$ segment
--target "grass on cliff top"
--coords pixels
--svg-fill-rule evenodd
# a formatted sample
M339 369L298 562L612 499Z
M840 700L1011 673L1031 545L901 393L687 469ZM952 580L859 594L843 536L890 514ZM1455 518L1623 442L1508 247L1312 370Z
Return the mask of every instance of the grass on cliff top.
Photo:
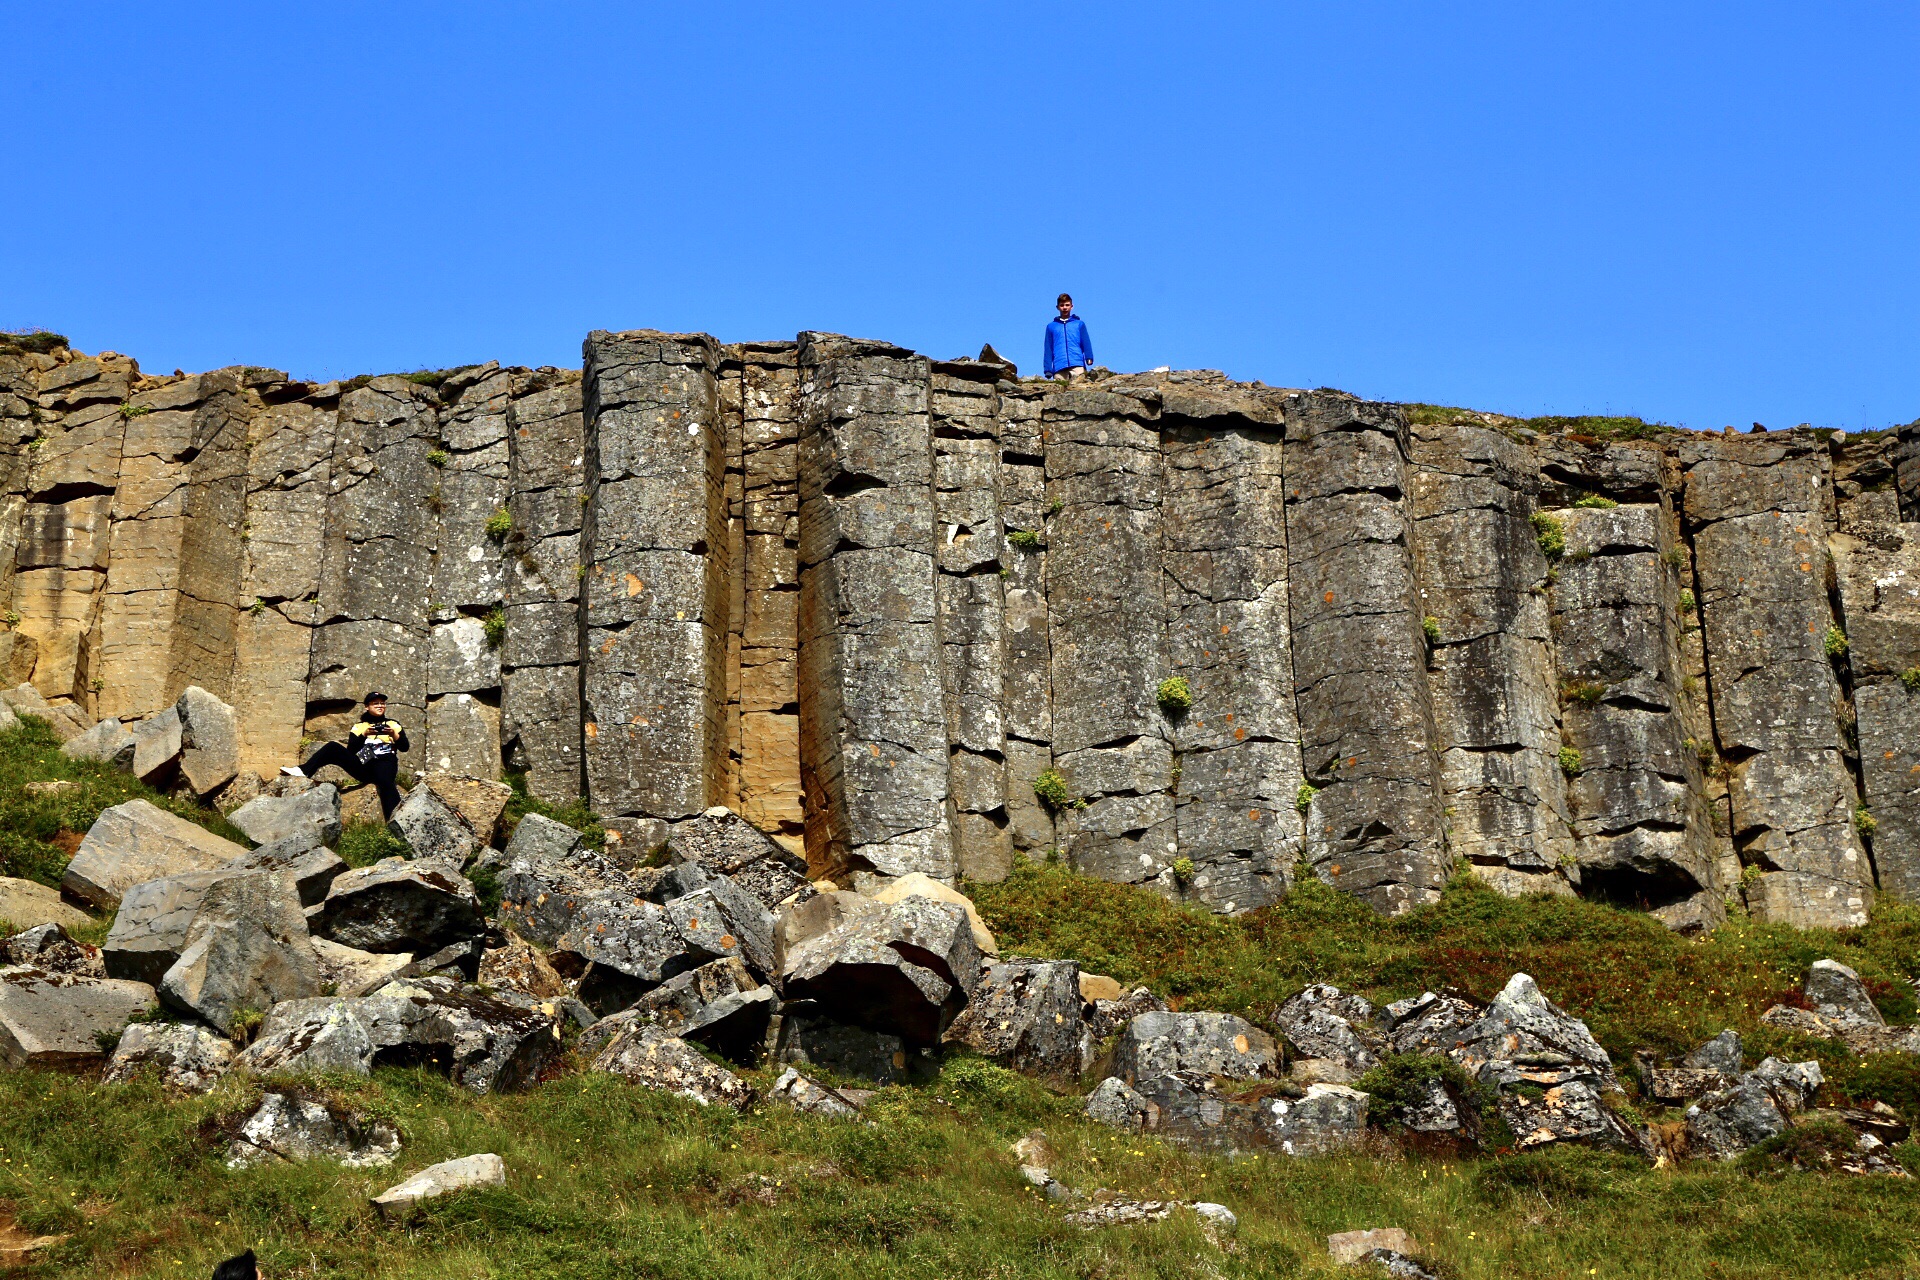
M22 715L16 725L0 732L0 874L56 886L79 841L104 809L135 799L145 799L246 848L252 844L216 811L188 801L176 800L105 764L71 759L61 753L59 740L44 720ZM24 788L32 782L70 781L77 786L51 794L32 795Z
M229 1134L259 1101L260 1085L231 1077L205 1099L171 1098L148 1082L114 1085L43 1073L0 1073L0 1226L68 1236L21 1277L205 1277L218 1260L252 1246L268 1275L404 1280L698 1277L708 1280L1035 1277L1086 1280L1356 1276L1326 1258L1327 1234L1384 1225L1407 1228L1446 1277L1749 1278L1844 1276L1896 1280L1920 1262L1920 1202L1910 1181L1794 1173L1753 1175L1724 1165L1663 1169L1579 1149L1483 1161L1209 1156L1095 1127L1077 1115L1077 1102L977 1059L956 1058L928 1085L883 1089L870 1106L871 1125L799 1117L773 1106L742 1117L590 1073L573 1072L524 1094L473 1097L424 1069L380 1068L371 1079L325 1082L334 1099L394 1120L406 1143L391 1169L349 1170L324 1161L233 1171L220 1161ZM1021 1180L1009 1143L1037 1126L1058 1151L1052 1172L1070 1187L1227 1204L1240 1218L1228 1250L1215 1248L1186 1213L1159 1224L1081 1231ZM367 1198L433 1162L484 1151L503 1157L507 1185L431 1201L411 1223L385 1224Z
M1582 436L1602 441L1655 439L1679 429L1667 424L1647 421L1631 416L1577 415L1573 416L1549 415L1530 418L1506 418L1502 415L1491 415L1511 427L1525 427L1542 433ZM1457 407L1422 403L1409 403L1402 406L1410 425L1440 425L1464 419L1478 423L1488 416L1476 411Z
M1835 958L1857 970L1890 1021L1913 1022L1917 1004L1909 979L1920 975L1920 908L1882 897L1868 926L1846 931L1803 930L1736 917L1702 942L1681 938L1645 915L1575 898L1504 898L1467 873L1452 877L1439 903L1388 920L1307 874L1281 903L1243 917L1222 918L1136 888L1081 877L1059 866L1017 860L1013 874L1001 884L966 886L1003 949L1010 953L1071 959L1129 985L1142 982L1184 1008L1232 1011L1268 1027L1273 1006L1309 982L1328 982L1381 1003L1451 986L1485 1001L1497 993L1515 971L1530 973L1551 1000L1583 1019L1617 1063L1624 1065L1636 1049L1681 1055L1729 1026L1740 1032L1751 1062L1769 1053L1823 1061L1834 1098L1877 1099L1920 1117L1920 1063L1909 1054L1857 1057L1835 1042L1792 1035L1758 1020L1775 1003L1796 1003L1807 968L1815 959Z

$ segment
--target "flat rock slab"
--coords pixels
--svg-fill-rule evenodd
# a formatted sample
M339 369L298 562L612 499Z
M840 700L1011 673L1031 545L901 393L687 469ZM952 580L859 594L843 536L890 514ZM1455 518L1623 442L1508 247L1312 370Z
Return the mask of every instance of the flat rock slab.
M323 991L333 996L357 997L376 991L411 965L414 959L412 953L374 953L347 947L324 938L312 938L312 942Z
M210 1091L229 1068L237 1051L230 1038L191 1023L137 1023L127 1026L109 1062L103 1079L110 1083L123 1083L152 1071L166 1086L197 1095Z
M101 910L116 909L126 891L136 885L186 872L221 868L247 850L144 800L135 800L104 810L87 833L63 877L63 890Z
M196 1016L220 1030L230 1032L243 1013L270 1009L280 1002L314 997L320 993L319 969L309 939L304 912L291 882L281 873L265 870L225 873L207 888L189 929L179 957L162 978L158 993L167 1004Z
M108 718L97 723L94 727L64 743L61 748L62 753L72 759L92 761L109 765L127 772L133 771L137 744L133 735L116 719Z
M1112 1073L1137 1088L1143 1081L1182 1073L1242 1080L1274 1076L1278 1073L1279 1053L1273 1038L1234 1014L1149 1012L1132 1019L1115 1050Z
M1366 1260L1368 1254L1377 1249L1385 1249L1406 1255L1416 1254L1419 1246L1409 1232L1399 1228L1376 1228L1336 1233L1327 1237L1328 1253L1333 1262L1342 1266Z
M308 847L332 845L339 838L341 827L339 791L330 784L322 783L296 795L281 797L263 795L239 807L228 815L228 820L259 846L305 841Z
M181 727L179 769L182 777L199 796L211 795L232 780L238 772L239 739L234 708L199 686L188 686L174 705Z
M472 1188L504 1185L506 1178L504 1162L497 1155L488 1153L469 1156L436 1164L372 1198L372 1202L383 1218L393 1219L404 1216L406 1212L421 1201Z
M182 751L182 728L177 708L168 708L134 725L131 731L137 745L132 770L143 781L158 782L163 774L177 765Z
M0 876L0 922L16 930L23 930L46 924L56 924L69 929L78 928L91 923L91 917L64 902L56 889L32 881Z
M154 988L142 983L47 973L26 966L0 970L0 1064L9 1068L38 1067L73 1069L95 1065L107 1056L101 1044L102 1037L117 1037L133 1018L155 1007Z
M483 846L462 817L427 786L416 786L393 812L387 823L390 831L407 844L414 857L448 862L457 869L463 867L481 852Z
M313 921L313 932L343 945L366 951L427 954L485 931L476 893L454 864L437 859L387 858L374 866L346 872L335 878Z
M794 1067L788 1067L775 1082L771 1091L773 1097L798 1112L829 1118L859 1118L862 1110L840 1092L806 1077Z
M489 846L496 836L503 813L512 796L512 787L500 782L439 772L425 774L422 781L440 801L459 816L480 844Z
M273 843L264 844L228 864L230 870L272 870L285 874L293 884L303 906L313 906L325 900L334 880L348 869L347 864L330 849L309 845L306 836L297 836Z
M384 1167L392 1163L401 1146L399 1132L391 1122L329 1107L321 1102L268 1092L256 1112L245 1121L225 1160L229 1168L248 1168L256 1165L326 1159L348 1168Z
M185 947L187 934L207 890L226 873L222 869L185 872L131 886L123 897L102 951L107 976L158 985Z

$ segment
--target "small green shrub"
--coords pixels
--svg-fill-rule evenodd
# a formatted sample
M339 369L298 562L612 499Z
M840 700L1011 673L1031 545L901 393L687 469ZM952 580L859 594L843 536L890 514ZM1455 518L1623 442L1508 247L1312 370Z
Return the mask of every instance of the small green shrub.
M1564 704L1577 702L1586 707L1590 708L1598 704L1605 695L1607 687L1604 683L1584 680L1567 681L1562 687L1562 699Z
M1442 641L1443 636L1440 621L1436 616L1428 615L1422 619L1422 629L1427 644L1431 646L1438 646Z
M34 354L50 355L56 350L71 347L67 336L44 330L29 330L18 332L0 332L0 349L8 348Z
M1564 525L1561 520L1545 512L1535 511L1529 519L1536 531L1536 542L1543 555L1550 561L1556 561L1564 555L1566 547Z
M513 792L503 813L503 834L510 835L512 830L527 813L536 813L581 832L584 844L595 849L604 849L606 842L606 830L598 814L592 811L583 800L577 799L564 805L557 805L533 795L528 791L524 772L508 771L503 778Z
M1569 777L1573 777L1579 774L1582 768L1582 755L1580 751L1570 746L1564 746L1558 750L1557 758L1559 766L1564 774Z
M1683 589L1679 594L1679 611L1683 617L1694 613L1696 608L1696 599L1694 593L1689 589Z
M1853 824L1858 834L1864 838L1871 838L1877 830L1877 821L1867 807L1863 805L1857 808L1853 815Z
M335 849L339 857L351 867L363 867L370 866L389 856L409 856L411 852L405 842L393 834L384 822L358 821L344 824Z
M503 606L496 606L486 614L483 620L484 632L489 649L498 650L506 637L507 621Z
M484 914L489 917L496 916L504 894L496 870L489 866L477 866L466 875L474 889Z
M1685 565L1685 552L1677 546L1669 548L1661 554L1661 560L1669 568L1679 572Z
M400 375L404 380L417 385L429 387L438 387L446 378L449 371L435 371L423 369Z
M1476 1081L1448 1057L1394 1053L1359 1078L1353 1087L1375 1098L1368 1115L1369 1124L1388 1129L1403 1124L1407 1109L1423 1105L1429 1100L1432 1084L1436 1081L1448 1090L1450 1096L1477 1116L1482 1148L1495 1149L1510 1145L1513 1137L1498 1112L1496 1091Z
M1909 692L1920 692L1920 667L1910 667L1901 672L1899 678L1904 688Z
M1071 808L1085 808L1085 802L1072 795L1063 777L1057 770L1050 768L1038 774L1032 785L1034 793L1042 804L1055 811Z
M1174 859L1169 866L1177 882L1183 885L1191 884L1195 871L1195 865L1191 858L1183 856Z
M1018 549L1031 551L1040 548L1040 539L1036 532L1028 530L1015 530L1008 533L1007 537L1010 544Z
M1194 699L1189 683L1184 677L1176 675L1163 680L1158 686L1156 695L1158 703L1162 710L1169 713L1185 711L1191 708Z
M1619 505L1617 501L1599 494L1587 493L1575 500L1571 505L1576 508L1589 509L1607 509L1614 508Z
M1828 626L1823 638L1823 650L1828 658L1835 659L1845 656L1850 647L1847 637L1838 626Z
M1295 803L1296 810L1303 814L1307 813L1320 790L1308 782L1303 782L1296 792Z
M123 420L128 420L150 414L154 411L151 406L137 405L129 403L124 403L119 406L119 413Z
M450 454L444 449L436 447L428 452L425 459L430 465L436 468L444 468L450 460Z
M1062 510L1064 505L1063 500L1056 498L1049 503L1048 510L1048 515L1053 515L1057 514Z
M1858 1147L1857 1137L1849 1127L1836 1121L1814 1120L1791 1128L1757 1144L1742 1153L1735 1163L1736 1167L1748 1173L1782 1172L1790 1170L1818 1170L1830 1167L1836 1157L1852 1154Z
M487 537L497 543L504 541L513 530L512 514L504 507L492 513L485 522L484 531Z

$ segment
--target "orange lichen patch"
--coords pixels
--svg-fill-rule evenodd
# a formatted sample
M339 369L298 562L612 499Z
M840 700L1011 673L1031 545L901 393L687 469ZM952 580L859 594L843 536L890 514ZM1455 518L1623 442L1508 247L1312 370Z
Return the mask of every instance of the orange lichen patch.
M1328 590L1324 595L1324 603L1332 603L1334 599L1334 591Z
M625 577L628 597L636 595L645 590L645 583L629 572Z

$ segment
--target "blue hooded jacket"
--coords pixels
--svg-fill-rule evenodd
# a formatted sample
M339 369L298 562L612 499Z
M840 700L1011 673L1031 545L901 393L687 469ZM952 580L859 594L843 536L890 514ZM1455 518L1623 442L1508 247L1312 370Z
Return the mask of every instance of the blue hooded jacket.
M1044 376L1050 377L1064 369L1092 365L1093 353L1086 325L1076 314L1063 321L1056 318L1047 324L1044 343Z

